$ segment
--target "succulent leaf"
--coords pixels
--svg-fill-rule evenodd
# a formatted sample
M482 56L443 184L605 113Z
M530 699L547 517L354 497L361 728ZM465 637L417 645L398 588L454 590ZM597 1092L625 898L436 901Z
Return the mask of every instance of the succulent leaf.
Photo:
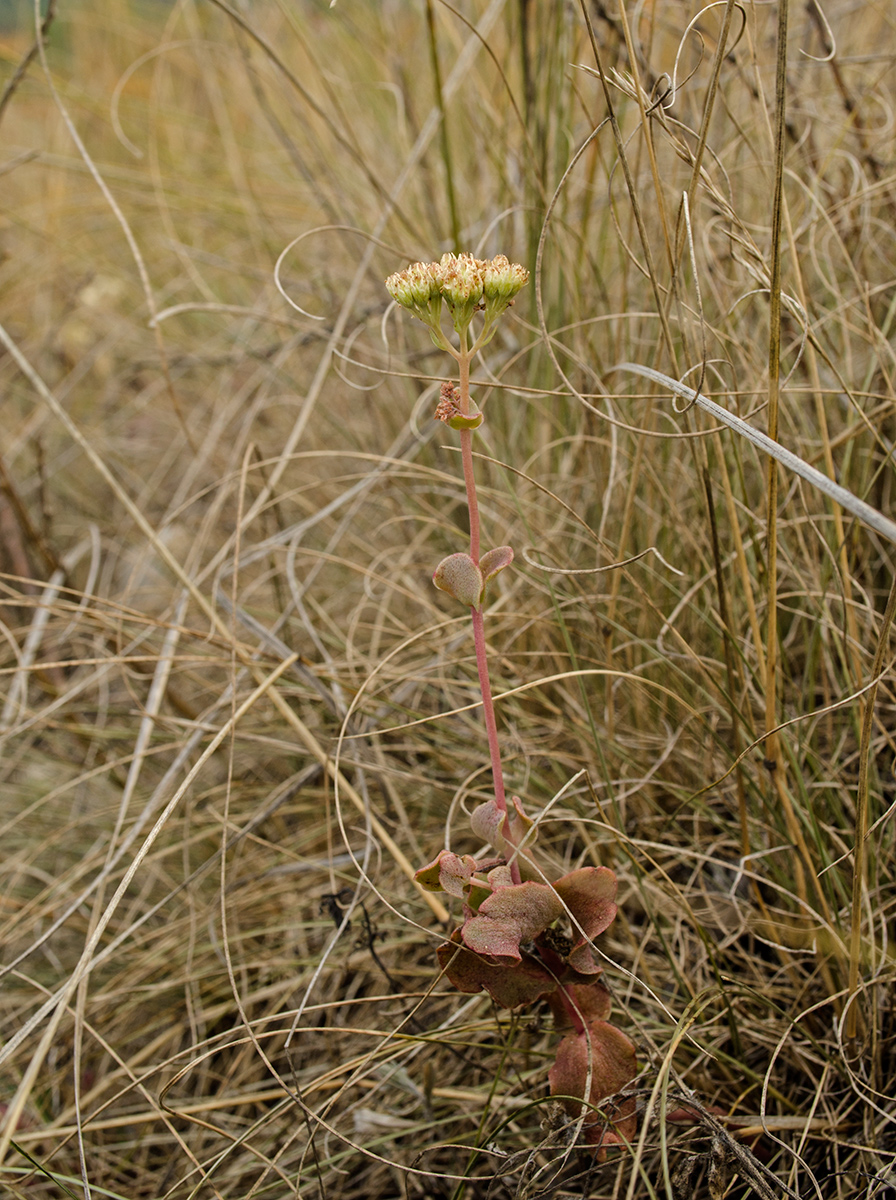
M442 560L433 574L433 581L436 587L450 595L462 603L471 607L478 607L480 603L484 584L481 571L468 553L456 553Z
M617 911L615 900L617 889L617 880L613 872L605 867L582 867L561 877L554 885L557 894L567 907L582 931L574 930L574 944L580 946L606 930L615 918Z
M466 922L462 930L463 943L474 952L496 958L507 958L519 961L522 957L521 942L530 942L564 912L562 904L549 885L528 881L517 885L498 888L479 907L478 914Z
M637 1075L635 1047L622 1031L601 1019L588 1025L588 1036L585 1032L568 1034L561 1041L554 1064L549 1073L551 1094L558 1097L566 1112L573 1118L580 1117L583 1101L593 1106L619 1092ZM592 1112L585 1117L586 1141L599 1150L607 1146L631 1140L636 1130L635 1101L627 1098L618 1106L616 1112L607 1114ZM588 1078L589 1064L591 1069L590 1086Z
M508 546L501 546L488 551L481 556L479 565L485 585L513 561L514 555L512 547Z
M511 965L491 963L462 945L460 929L452 934L451 941L443 944L437 952L440 964L451 983L461 992L474 994L484 989L499 1006L511 1009L533 1002L556 988L556 982L543 965L534 957L525 954L520 962Z
M535 822L525 814L519 797L513 796L511 802L514 810L505 813L499 810L495 800L485 802L472 811L470 820L471 826L476 835L494 847L496 851L508 858L516 848L526 841L526 854L534 841L534 835L529 835ZM506 835L509 831L510 837L509 842Z
M484 418L482 412L478 410L467 415L458 413L448 418L446 423L453 429L458 430L475 430L481 426Z
M415 880L430 892L443 891L458 898L463 898L465 890L479 864L469 855L459 856L447 850L442 850L433 862L415 872Z

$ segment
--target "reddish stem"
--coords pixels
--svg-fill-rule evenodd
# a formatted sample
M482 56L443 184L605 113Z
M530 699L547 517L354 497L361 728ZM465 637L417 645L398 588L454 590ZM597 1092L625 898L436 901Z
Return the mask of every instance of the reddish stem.
M509 844L514 845L508 813L494 706L489 677L483 615L480 608L472 607L471 611L477 666L492 769L496 807L505 817L503 835ZM478 566L480 553L480 520L474 473L471 430L460 430L462 458L470 525L470 556ZM458 357L459 375L459 407L462 415L469 415L470 407L469 382L470 355L464 352L463 345ZM515 857L510 864L512 881L516 884L522 882L518 861Z
M503 835L509 844L515 845L511 830L507 805L494 706L491 691L487 660L483 615L481 609L471 607L471 618L473 626L477 665L492 769L496 806L499 812L505 813ZM517 884L521 882L521 878L518 860L515 856L510 863L512 883Z
M477 665L482 696L485 722L493 771L496 801L499 811L506 812L507 807L494 707L491 693L488 669L483 616L481 609L471 608L471 618L473 626Z
M460 437L463 469L469 514L470 534L470 556L478 566L480 547L480 519L475 484L472 448L472 430L465 429L460 431ZM459 376L459 407L462 415L468 416L470 409L469 377L470 369L470 356L463 353L458 356Z

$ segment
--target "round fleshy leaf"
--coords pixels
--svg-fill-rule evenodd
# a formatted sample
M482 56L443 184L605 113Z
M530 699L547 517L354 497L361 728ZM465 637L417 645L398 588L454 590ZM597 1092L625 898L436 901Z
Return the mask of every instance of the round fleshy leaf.
M637 1074L635 1047L622 1031L603 1020L589 1024L590 1043L584 1032L569 1034L563 1038L558 1049L555 1063L549 1073L551 1094L557 1096L568 1114L576 1118L580 1115L583 1101L593 1105L621 1091ZM626 1099L619 1105L616 1116L608 1113L609 1125L602 1113L590 1113L585 1116L586 1140L596 1146L618 1144L622 1138L630 1140L635 1131L636 1123L633 1099ZM591 1068L590 1089L588 1085L589 1061Z
M436 892L442 890L440 874L440 862L442 851L438 857L429 864L417 870L414 875L415 880L424 888L429 891Z
M517 885L499 888L480 904L478 915L466 922L462 930L462 938L467 947L479 954L497 958L521 959L520 942L529 942L563 913L562 905L549 886L529 881Z
M511 867L505 864L501 863L488 871L487 876L488 881L491 886L493 891L505 887L515 886Z
M519 963L491 963L464 947L460 939L461 931L456 929L448 943L443 943L437 953L440 964L451 984L463 993L476 993L484 989L499 1006L511 1009L532 1003L555 988L556 984L550 974L537 959L525 954Z
M458 413L447 419L447 423L450 428L457 430L474 430L478 428L482 425L484 418L481 410L465 415Z
M479 607L483 589L483 578L480 570L468 553L456 553L442 560L433 575L433 581L436 587L450 595L462 603L471 607Z
M583 977L594 977L600 974L602 970L589 943L582 942L578 945L573 947L568 954L566 959L569 969L577 975Z
M458 898L464 898L464 892L478 865L470 855L459 856L447 850L442 850L434 861L415 873L415 879L425 888L430 891L443 891Z
M495 577L499 572L512 563L514 556L513 548L509 546L500 546L486 552L481 556L479 565L485 584Z
M524 812L519 797L515 796L511 800L512 808L505 813L499 810L495 800L487 801L473 809L470 820L474 833L484 841L491 845L500 853L508 857L525 839L527 844L524 853L528 853L534 840L534 835L527 837L534 823ZM508 824L512 842L512 846L507 838Z
M579 947L606 930L615 918L617 911L615 900L617 889L617 881L613 872L605 867L583 867L567 874L555 882L554 888L582 931L573 930L574 945Z
M573 1029L573 1013L576 1020L588 1025L598 1021L605 1021L609 1018L611 1007L611 999L609 991L601 981L593 978L588 982L569 983L563 975L573 973L567 972L560 976L560 985L549 1001L556 1029L564 1033Z
M500 827L503 823L505 814L498 809L496 802L492 799L477 806L471 814L470 823L475 834L485 842L501 853L505 852L506 846L499 833Z
M606 1022L597 1021L590 1026L592 1068L591 1087L588 1100L593 1105L614 1096L634 1078L637 1072L634 1046L622 1032ZM588 1074L588 1045L584 1034L571 1034L563 1039L558 1049L555 1065L549 1073L551 1092L573 1119L581 1115ZM586 1113L583 1124L583 1140L594 1148L600 1161L605 1158L607 1147L631 1142L637 1130L636 1102L634 1098L622 1098L618 1103L604 1106L603 1111Z

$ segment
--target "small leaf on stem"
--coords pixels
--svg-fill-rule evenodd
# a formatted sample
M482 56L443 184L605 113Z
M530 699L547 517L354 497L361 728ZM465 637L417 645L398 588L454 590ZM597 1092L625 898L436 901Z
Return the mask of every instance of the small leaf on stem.
M442 850L433 862L415 872L415 878L420 885L430 891L443 891L458 898L463 898L465 889L479 865L470 855L459 856L447 850Z
M485 584L495 577L499 572L512 563L514 556L513 548L509 546L500 546L486 552L481 556L479 565Z
M438 566L433 575L433 581L436 587L450 595L462 603L471 607L479 607L484 585L481 571L468 553L456 553L445 558Z

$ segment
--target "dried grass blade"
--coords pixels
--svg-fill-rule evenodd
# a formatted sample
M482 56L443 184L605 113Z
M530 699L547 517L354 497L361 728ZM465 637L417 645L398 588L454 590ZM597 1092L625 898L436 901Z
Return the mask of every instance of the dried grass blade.
M652 368L628 362L616 365L612 370L628 371L649 379L668 388L674 394L698 406L807 482L883 537L896 544L896 523L777 442L702 394Z

